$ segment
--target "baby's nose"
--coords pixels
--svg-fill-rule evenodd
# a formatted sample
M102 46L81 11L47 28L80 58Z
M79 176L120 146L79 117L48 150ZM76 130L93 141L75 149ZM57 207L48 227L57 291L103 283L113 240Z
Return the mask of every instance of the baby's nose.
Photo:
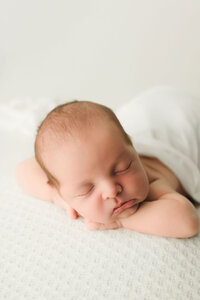
M105 183L104 183L102 195L103 199L113 198L120 194L121 193L123 189L121 185L119 183L107 182Z

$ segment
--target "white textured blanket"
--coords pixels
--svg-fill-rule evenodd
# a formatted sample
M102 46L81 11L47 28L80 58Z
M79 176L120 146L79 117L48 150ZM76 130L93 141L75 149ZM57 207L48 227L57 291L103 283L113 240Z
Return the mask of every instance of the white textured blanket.
M200 300L200 235L188 239L181 239L163 238L139 233L123 229L100 231L87 231L82 219L70 220L65 212L52 204L27 195L16 185L13 172L17 163L33 154L33 135L30 131L30 138L21 131L19 123L16 130L6 126L5 109L4 111L5 124L1 126L1 145L0 152L1 162L0 185L0 300L7 300L37 300L75 300L79 299L92 300L122 299L139 300ZM32 114L29 108L28 115Z

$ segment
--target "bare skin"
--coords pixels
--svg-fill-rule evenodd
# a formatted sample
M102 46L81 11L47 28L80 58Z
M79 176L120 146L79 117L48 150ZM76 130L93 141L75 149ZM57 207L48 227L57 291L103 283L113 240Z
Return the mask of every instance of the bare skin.
M66 210L70 218L73 219L80 217L79 213L72 208L60 197L58 193L50 187L47 183L47 179L45 174L36 161L34 157L32 157L18 164L15 172L17 181L20 186L24 189L24 191L33 196L53 203L60 208ZM149 193L144 203L150 201L155 201L157 194L156 190L160 189L163 190L165 184L161 185L161 181L166 182L166 188L173 189L174 195L178 194L184 196L184 202L188 205L189 209L194 216L195 222L198 223L196 214L196 210L187 198L187 194L182 187L179 181L173 172L166 166L156 158L140 156L141 161L146 171L149 180L150 186ZM85 221L87 228L91 230L96 229L112 229L122 227L122 224L118 223L108 225L91 222L86 219ZM198 225L193 227L196 228L191 236L195 235L198 231ZM33 177L37 178L33 183ZM145 232L145 230L141 231L140 232ZM160 235L162 236L162 232Z
M126 144L112 129L110 134L107 129L101 136L102 129L97 133L97 127L94 132L94 138L85 142L84 139L79 143L74 143L68 144L66 148L60 149L59 155L54 156L53 150L46 158L46 163L49 167L50 171L58 178L61 185L59 193L53 188L48 185L46 176L33 157L19 164L16 170L16 177L19 184L26 192L34 196L54 203L60 207L67 210L71 218L84 217L87 228L91 230L96 229L112 229L122 227L144 233L167 237L185 238L193 236L197 234L199 229L199 219L195 208L191 202L187 199L187 195L174 173L166 166L156 158L150 157L138 156L135 150L132 146ZM80 184L83 179L86 181L84 185ZM121 157L119 153L124 153ZM70 182L69 186L65 184ZM94 140L97 135L98 139Z

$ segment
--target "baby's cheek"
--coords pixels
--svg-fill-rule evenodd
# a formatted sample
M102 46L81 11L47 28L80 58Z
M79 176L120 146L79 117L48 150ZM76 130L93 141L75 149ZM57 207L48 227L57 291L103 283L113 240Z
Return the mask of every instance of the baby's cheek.
M131 196L131 198L145 198L148 193L149 187L148 179L146 178L145 174L140 173L132 175L132 174L126 178L124 178L124 183L125 193L126 191L127 195Z
M94 199L92 204L91 205L89 209L90 211L90 219L96 222L102 223L106 223L106 222L110 221L110 212L112 208L110 201L101 201L103 200L96 198L98 199Z
M149 184L148 180L145 179L147 178L143 178L143 180L142 178L138 184L139 191L140 197L141 200L145 200L148 195L149 191Z
M93 221L100 222L102 217L102 209L95 200L96 199L83 199L82 203L80 202L73 205L73 207L80 215L86 219Z
M126 193L130 195L134 196L134 194L138 192L138 181L136 177L134 176L130 176L130 175L128 176L124 176L122 183L123 186Z

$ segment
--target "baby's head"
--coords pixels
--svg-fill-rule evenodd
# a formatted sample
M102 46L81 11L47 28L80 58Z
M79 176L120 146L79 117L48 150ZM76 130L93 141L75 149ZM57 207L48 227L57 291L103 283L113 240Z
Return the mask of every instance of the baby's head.
M50 185L57 190L64 200L81 215L86 218L97 222L108 223L117 218L124 217L136 210L136 206L122 211L115 209L123 203L134 199L135 203L142 202L146 197L148 193L149 187L148 179L140 160L133 146L130 138L124 130L119 121L111 109L107 107L93 102L85 101L73 101L59 106L54 109L48 114L39 127L35 142L35 155L36 159L46 174Z

